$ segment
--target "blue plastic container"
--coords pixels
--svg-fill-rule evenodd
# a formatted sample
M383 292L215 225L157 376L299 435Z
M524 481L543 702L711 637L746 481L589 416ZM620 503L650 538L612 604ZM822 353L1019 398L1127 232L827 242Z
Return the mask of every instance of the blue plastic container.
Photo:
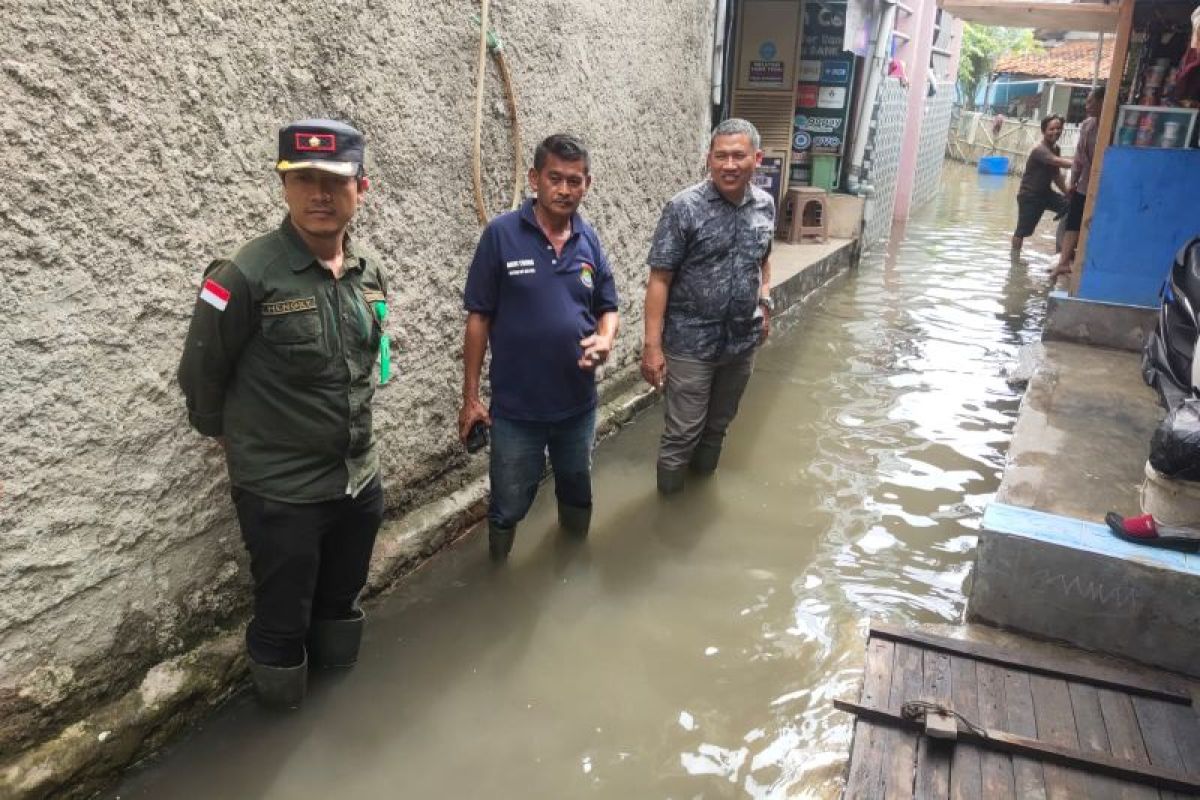
M1009 159L1007 156L990 155L980 157L978 164L978 170L979 174L1006 175L1009 173Z

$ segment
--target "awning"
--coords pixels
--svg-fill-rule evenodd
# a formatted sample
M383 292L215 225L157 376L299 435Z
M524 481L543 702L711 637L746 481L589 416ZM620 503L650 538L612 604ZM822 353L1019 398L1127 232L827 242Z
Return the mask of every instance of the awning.
M1035 28L1068 31L1078 31L1115 32L1117 27L1118 3L1026 2L1015 0L939 0L938 5L956 18L980 24L1024 28Z

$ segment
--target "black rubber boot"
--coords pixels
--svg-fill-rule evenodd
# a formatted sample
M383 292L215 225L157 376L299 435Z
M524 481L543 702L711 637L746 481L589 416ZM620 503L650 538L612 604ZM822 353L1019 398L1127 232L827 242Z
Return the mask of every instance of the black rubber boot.
M672 469L657 465L657 486L658 492L664 495L668 495L680 491L683 487L684 476L682 469Z
M307 655L303 663L293 667L277 667L260 664L249 658L251 678L259 701L266 707L281 711L297 709L302 705L306 693L308 664Z
M694 450L689 463L689 467L692 472L702 475L712 474L716 470L721 454L721 446L701 443Z
M560 527L569 533L579 536L586 536L589 531L592 511L591 507L581 507L569 505L560 501L558 505L558 518Z
M351 667L357 662L364 626L365 614L359 609L357 617L343 620L314 620L310 627L308 638L309 663L314 668L332 668Z
M504 561L511 551L515 537L516 526L505 528L489 521L488 541L490 558L494 561Z

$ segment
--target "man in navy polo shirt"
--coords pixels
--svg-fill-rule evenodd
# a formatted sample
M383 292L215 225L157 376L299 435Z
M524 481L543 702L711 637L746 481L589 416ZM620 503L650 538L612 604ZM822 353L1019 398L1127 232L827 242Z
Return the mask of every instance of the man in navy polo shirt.
M588 151L577 137L559 134L546 138L537 147L528 179L537 197L525 201L520 210L499 216L484 229L468 274L463 305L468 312L464 345L463 403L459 416L459 433L464 443L475 425L482 422L491 428L489 531L489 550L493 559L503 560L511 550L516 528L534 500L548 451L554 475L560 527L584 536L590 524L592 500L590 471L597 401L594 370L608 359L618 327L618 302L613 277L597 235L576 211L591 184ZM480 373L488 345L492 349L490 414L480 399Z

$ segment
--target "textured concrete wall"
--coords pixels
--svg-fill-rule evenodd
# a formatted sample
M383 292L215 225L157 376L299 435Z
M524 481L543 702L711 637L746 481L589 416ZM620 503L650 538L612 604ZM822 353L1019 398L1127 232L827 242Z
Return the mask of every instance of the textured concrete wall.
M136 685L149 665L186 649L245 611L247 577L217 448L188 430L173 375L201 270L212 257L230 252L238 242L279 222L282 208L271 167L276 127L289 119L320 115L348 119L367 133L372 192L356 228L360 239L382 256L396 295L399 380L376 398L390 508L395 514L461 485L468 470L452 433L459 393L460 288L478 231L471 200L470 161L478 3L471 0L369 0L355 4L305 0L24 0L0 30L0 175L0 248L5 276L0 283L0 480L0 755L42 739L95 703ZM595 187L585 209L602 234L616 269L626 323L617 365L631 363L638 340L643 257L664 198L697 176L706 139L712 3L705 0L549 0L533 3L492 0L493 23L506 42L518 91L523 132L529 141L558 129L580 132L593 146ZM512 172L506 116L494 67L490 70L484 143L489 204L499 210Z

